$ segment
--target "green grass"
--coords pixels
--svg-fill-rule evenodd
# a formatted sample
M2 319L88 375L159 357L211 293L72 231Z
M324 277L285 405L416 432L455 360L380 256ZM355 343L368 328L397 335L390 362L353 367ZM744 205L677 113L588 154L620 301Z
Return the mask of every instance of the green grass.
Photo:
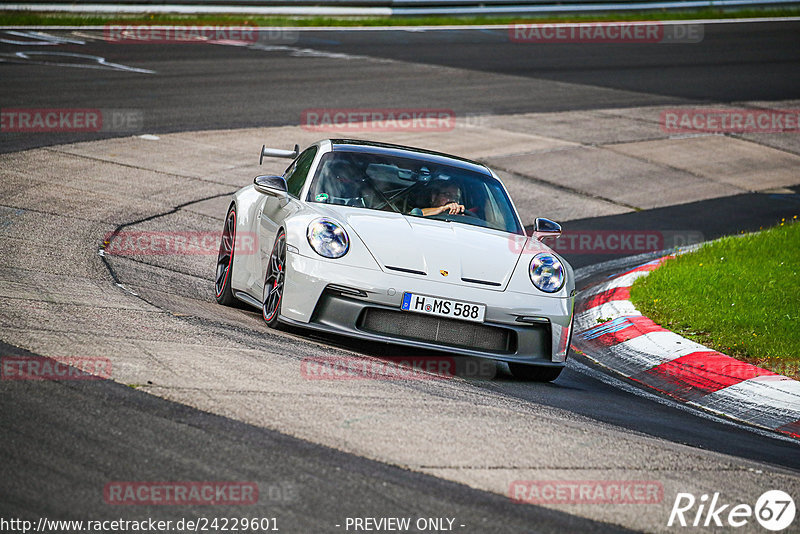
M631 299L638 309L657 323L686 337L733 357L798 378L800 362L800 223L795 216L791 221L782 221L777 226L754 234L726 237L708 244L696 251L668 261L648 276L636 280L631 291Z
M133 15L76 14L18 11L0 11L0 25L11 26L40 26L57 25L72 26L122 24L270 26L308 27L321 26L420 26L531 23L654 20L679 20L725 18L780 17L800 16L800 8L788 8L727 10L713 9L674 11L649 11L625 13L526 16L478 17L470 16L466 17L448 16L426 17L281 17L234 15L189 15L167 14Z

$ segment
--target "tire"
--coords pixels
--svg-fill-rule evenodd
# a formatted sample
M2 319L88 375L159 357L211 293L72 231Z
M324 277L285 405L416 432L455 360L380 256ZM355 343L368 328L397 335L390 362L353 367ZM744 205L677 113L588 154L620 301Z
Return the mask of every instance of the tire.
M238 306L238 300L234 296L231 289L233 261L235 251L236 223L236 211L235 206L231 206L226 216L221 239L216 268L215 281L215 296L217 303L228 306Z
M551 382L558 378L564 367L548 367L508 362L509 368L513 376L518 379L527 381L546 382Z
M270 257L265 278L262 311L263 318L269 327L277 329L282 329L278 319L280 312L285 279L286 239L285 232L280 230L274 244Z

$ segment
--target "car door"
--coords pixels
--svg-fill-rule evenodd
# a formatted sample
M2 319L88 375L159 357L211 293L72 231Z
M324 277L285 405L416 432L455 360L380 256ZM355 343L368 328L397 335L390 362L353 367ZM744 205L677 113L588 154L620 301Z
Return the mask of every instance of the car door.
M301 207L299 196L305 182L318 149L315 144L301 153L286 170L283 175L287 183L288 198L281 198L267 195L263 202L258 216L259 220L259 234L261 266L261 275L257 292L263 296L263 285L269 260L278 231L283 225L284 220Z

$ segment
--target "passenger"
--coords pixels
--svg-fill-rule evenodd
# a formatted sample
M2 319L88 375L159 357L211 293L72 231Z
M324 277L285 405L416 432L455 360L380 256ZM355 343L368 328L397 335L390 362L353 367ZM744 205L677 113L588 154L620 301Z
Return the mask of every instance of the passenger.
M318 189L315 193L315 200L319 202L327 202L335 204L343 204L364 207L364 180L359 170L350 163L345 161L335 161L328 163L324 169Z

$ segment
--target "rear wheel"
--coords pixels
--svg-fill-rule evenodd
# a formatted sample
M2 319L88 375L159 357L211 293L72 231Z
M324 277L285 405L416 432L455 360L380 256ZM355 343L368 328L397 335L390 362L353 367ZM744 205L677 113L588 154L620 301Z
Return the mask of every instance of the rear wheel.
M235 206L232 206L229 211L226 217L223 229L216 267L215 282L215 298L218 303L224 305L231 306L236 304L237 300L233 295L231 287L232 271L236 229L236 213Z
M550 382L556 380L562 371L563 367L547 367L509 362L509 368L513 376L518 379L530 381L543 382Z
M270 328L280 328L278 318L280 310L285 279L286 241L285 233L281 230L276 238L269 261L266 274L264 289L263 309L262 311L264 319Z

